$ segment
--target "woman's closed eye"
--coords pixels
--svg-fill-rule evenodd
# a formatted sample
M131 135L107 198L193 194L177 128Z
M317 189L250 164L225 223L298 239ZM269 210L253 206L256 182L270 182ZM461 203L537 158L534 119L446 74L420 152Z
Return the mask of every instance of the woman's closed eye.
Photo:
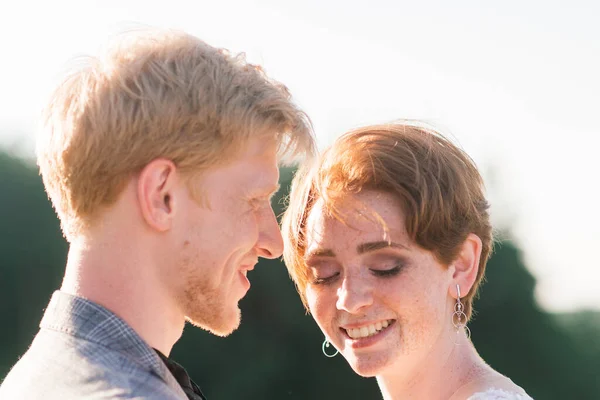
M332 283L340 276L340 269L335 262L325 261L320 260L316 262L310 262L309 266L311 278L311 283L315 285L322 285Z
M396 276L402 272L405 268L408 262L408 260L403 257L379 257L379 256L372 259L366 261L366 265L368 266L369 270L374 276L386 278L387 277L392 277Z
M340 274L339 272L336 272L332 274L327 276L321 276L313 275L312 284L317 285L324 285L332 283L338 278Z
M401 264L397 264L390 268L370 268L370 270L375 276L382 277L392 277L397 275L402 271L403 267Z
M384 267L370 267L369 270L374 276L383 278L387 278L394 277L400 274L403 269L404 265L400 263L397 263L392 266ZM340 272L336 272L316 271L313 270L312 284L317 285L325 285L330 284L335 282L340 275Z

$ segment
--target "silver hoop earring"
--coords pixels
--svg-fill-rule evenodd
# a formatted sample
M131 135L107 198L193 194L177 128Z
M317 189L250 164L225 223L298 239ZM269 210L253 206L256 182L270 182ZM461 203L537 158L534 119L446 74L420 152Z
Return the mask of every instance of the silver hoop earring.
M325 356L329 358L335 357L339 352L336 348L336 352L333 354L329 354L326 352L326 348L330 347L330 343L326 337L322 345L322 351Z
M457 283L457 294L456 303L454 307L454 311L452 315L452 323L456 331L457 336L457 340L455 340L455 344L458 345L458 336L463 328L469 340L471 336L470 328L467 325L467 317L464 311L464 306L461 300L460 286Z

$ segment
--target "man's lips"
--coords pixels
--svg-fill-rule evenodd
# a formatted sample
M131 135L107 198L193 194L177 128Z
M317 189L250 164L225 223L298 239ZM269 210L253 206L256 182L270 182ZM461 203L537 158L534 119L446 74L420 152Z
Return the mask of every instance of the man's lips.
M240 279L245 290L248 291L251 285L250 286L250 281L248 280L247 275L248 271L250 271L254 269L256 263L253 263L249 264L245 264L241 265L241 266L238 272L239 272Z
M240 267L240 271L246 271L244 272L250 271L254 269L257 262L254 262L250 263L242 264Z

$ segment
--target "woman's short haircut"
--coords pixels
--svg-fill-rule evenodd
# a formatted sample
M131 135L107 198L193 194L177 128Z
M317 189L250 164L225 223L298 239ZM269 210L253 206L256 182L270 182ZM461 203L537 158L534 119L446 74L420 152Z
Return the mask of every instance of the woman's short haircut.
M398 199L405 215L405 228L410 238L420 247L432 252L440 263L448 265L457 258L462 244L471 232L482 240L482 249L476 281L469 293L464 294L465 312L470 319L472 311L472 302L483 276L492 245L492 229L489 218L489 205L484 194L483 180L471 158L464 152L435 130L417 122L405 121L397 123L363 127L347 133L342 136L313 163L298 171L292 183L289 205L283 217L284 259L290 274L296 285L303 302L307 306L305 291L310 278L304 259L307 217L316 201L320 200L328 212L336 218L342 218L336 211L337 200L364 190L374 190L389 193Z

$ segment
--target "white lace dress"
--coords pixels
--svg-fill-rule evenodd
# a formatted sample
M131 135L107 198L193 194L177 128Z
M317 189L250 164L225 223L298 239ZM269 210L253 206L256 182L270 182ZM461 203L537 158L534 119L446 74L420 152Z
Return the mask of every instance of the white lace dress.
M483 392L479 392L472 395L467 400L533 400L529 395L523 394L513 392L500 389L491 388Z

